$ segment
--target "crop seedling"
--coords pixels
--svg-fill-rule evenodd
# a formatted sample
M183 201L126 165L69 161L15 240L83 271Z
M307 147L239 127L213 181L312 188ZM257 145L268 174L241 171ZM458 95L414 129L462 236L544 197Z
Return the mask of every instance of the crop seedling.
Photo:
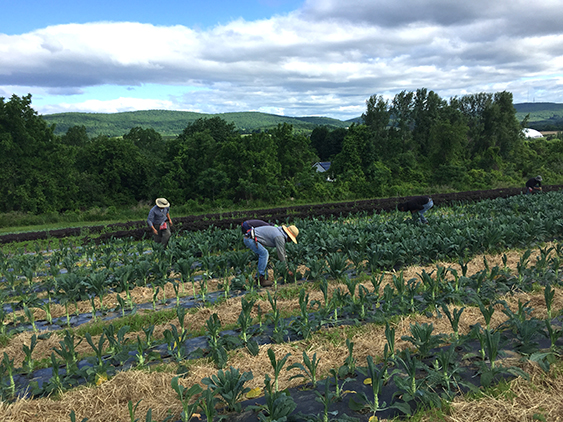
M401 339L412 343L417 349L423 358L427 357L431 349L439 346L443 341L443 334L433 335L432 334L434 327L432 323L429 324L425 323L421 324L417 322L416 324L411 324L410 326L411 336L402 336Z
M449 346L438 351L432 367L428 367L428 373L427 382L432 387L440 387L444 389L443 396L449 400L453 399L453 396L460 391L460 387L465 387L466 389L475 392L479 389L471 383L463 381L461 375L464 371L464 369L456 358L455 346Z
M284 337L288 332L287 327L285 321L281 316L280 311L277 305L277 292L272 296L268 290L267 294L269 303L270 303L272 310L271 312L267 314L267 318L273 323L273 332L272 339L277 343L284 343Z
M226 405L229 412L239 412L242 410L239 401L251 389L243 385L254 378L252 372L245 372L241 374L238 369L236 369L231 366L228 371L219 370L217 374L202 379L202 383L207 386L215 395L219 395Z
M193 400L196 395L201 393L203 390L199 384L194 384L189 389L179 384L179 377L174 377L171 382L171 386L176 393L182 405L183 410L181 416L183 422L189 422L200 404L199 399Z
M483 332L479 330L478 335L482 350L485 351L490 363L488 366L485 361L477 362L480 368L479 372L481 376L481 384L486 387L490 386L497 375L504 373L508 373L516 376L520 376L528 380L528 375L518 367L514 367L504 368L501 363L497 365L496 361L499 354L500 346L500 332L497 331L493 332L486 330Z
M209 388L203 390L201 397L199 401L199 406L204 413L208 422L213 422L214 419L217 412L216 407L218 400L215 396L215 392Z
M371 398L365 392L356 392L357 397L351 397L349 404L350 408L356 411L363 411L367 410L371 412L373 417L375 417L377 411L386 410L387 402L379 403L379 396L383 387L383 384L387 367L385 363L379 366L379 368L374 364L372 356L367 355L367 368L365 368L365 374L367 379L371 381Z
M179 325L181 329L181 335L183 335L186 333L185 324L185 317L187 314L187 309L183 307L176 307L175 311L179 322Z
M206 322L206 329L208 344L209 351L212 358L218 368L221 369L224 367L228 359L226 351L224 347L220 342L220 331L222 325L216 313L214 313Z
M328 266L328 273L332 278L337 279L341 277L349 268L349 264L348 264L346 255L340 252L335 252L327 255L326 259Z
M238 324L241 330L240 337L243 343L246 344L249 338L250 333L249 332L252 323L252 319L251 312L257 300L251 298L247 300L243 295L241 298L241 306L242 308L238 318Z
M308 378L312 385L313 390L317 385L317 380L318 368L320 360L321 359L317 359L316 353L314 353L313 358L309 358L309 357L305 351L303 351L303 364L299 362L295 362L286 369L289 371L295 368L303 372L292 376L290 380L298 378Z
M352 279L350 276L346 275L344 278L344 282L347 288L353 303L354 305L356 302L356 289L359 283L360 283L359 279L355 278Z
M64 361L66 365L66 372L67 376L72 376L76 374L78 370L78 354L75 348L82 342L82 338L75 345L75 336L73 332L69 330L65 330L63 340L60 340L59 343L61 347L60 349L56 348L53 349Z
M299 296L299 300L300 316L293 322L292 326L297 334L299 334L306 340L310 337L315 328L311 320L308 309L309 295L304 288L301 288Z
M482 314L486 324L486 329L490 331L490 323L495 310L494 305L497 303L492 303L488 306L485 305L480 298L477 298L476 301Z
M185 343L187 336L188 332L179 333L175 325L171 324L170 326L170 330L164 330L163 334L168 346L168 350L178 363L183 360L187 357L187 353Z
M3 351L3 358L0 364L0 378L2 381L2 397L9 399L14 398L16 389L14 377L14 359L9 359L8 355Z
M405 403L395 403L394 407L397 408L407 415L411 415L411 410L408 403L412 401L416 402L420 402L427 406L440 407L440 399L437 393L428 390L423 387L425 379L418 380L416 371L424 365L414 356L411 354L408 348L395 358L394 362L404 370L407 376L404 378L398 374L393 378L398 390L394 396L400 396Z
M389 359L393 359L395 356L395 336L396 330L390 327L389 323L386 321L385 331L385 335L387 342L384 348L384 358L385 360Z
M255 410L259 411L258 416L258 420L262 422L286 421L289 415L294 411L297 406L294 400L287 391L278 391L276 385L272 386L270 375L266 374L264 383L265 387L264 391L266 401L264 405L254 406L249 406L249 410Z
M338 372L340 377L344 377L349 375L354 376L356 375L356 359L353 355L354 342L347 338L346 340L346 344L348 351L348 355L345 360L343 365L340 367Z
M104 327L103 332L108 342L108 352L111 356L114 359L121 363L122 363L127 359L128 355L128 351L126 347L126 344L128 340L125 336L129 331L130 327L127 325L121 327L116 334L114 325L112 324Z
M267 352L271 365L274 371L274 390L277 394L278 390L278 384L279 374L280 374L288 359L291 354L287 353L282 359L278 360L276 358L275 353L270 347Z
M34 366L34 362L32 356L33 351L37 344L37 337L34 333L30 341L30 345L23 344L22 348L25 355L23 366L24 371L28 373L32 373Z
M441 309L448 319L451 325L453 332L453 337L455 341L459 341L459 325L460 319L465 307L460 308L462 309L453 308L453 316L446 304L442 304Z
M23 304L24 313L29 322L32 326L34 332L36 332L38 331L36 327L34 314L33 313L27 306L28 305Z
M547 311L547 317L551 322L552 316L552 306L555 294L555 290L552 288L550 284L548 284L547 286L546 284L544 291L544 295Z
M322 279L322 275L325 273L327 266L325 259L308 258L305 263L307 269L305 273L305 279L314 281L317 280Z
M91 376L94 375L98 375L106 372L109 367L109 363L105 362L103 358L103 346L106 340L105 334L102 334L99 339L97 346L93 341L90 333L86 332L84 336L94 352L96 356L93 361L94 367L89 370L87 370Z
M529 303L524 304L519 300L519 308L516 314L505 304L505 308L502 312L510 318L504 323L511 328L515 334L517 342L516 348L522 355L530 355L537 351L539 344L535 340L541 332L541 328L544 324L543 322L535 318L528 318L532 310L532 309L526 306Z
M344 379L340 385L339 380L339 376L338 372L334 367L330 371L334 385L335 390L332 394L332 400L337 401L341 401L346 393L350 391L344 390L344 385L348 382L352 381L353 379L348 377Z
M45 394L56 393L54 394L61 392L63 389L63 385L62 380L59 373L59 363L56 358L55 353L51 353L51 361L52 375L50 379L43 385L43 390Z

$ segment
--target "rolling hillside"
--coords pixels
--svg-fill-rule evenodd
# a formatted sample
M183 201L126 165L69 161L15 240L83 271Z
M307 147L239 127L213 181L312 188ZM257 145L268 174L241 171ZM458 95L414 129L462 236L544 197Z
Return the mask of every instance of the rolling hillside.
M346 127L353 123L361 123L360 117L344 121L326 117L291 117L255 112L239 112L216 114L207 114L185 111L156 110L115 113L61 113L41 116L50 124L55 124L55 134L65 134L70 127L77 125L85 126L89 136L94 137L99 135L122 136L134 127L152 128L164 136L177 136L189 124L200 118L220 117L229 122L233 122L242 133L249 133L262 131L273 128L282 123L292 124L296 132L309 133L316 127L325 125L333 128ZM522 103L513 105L517 111L516 116L520 122L529 114L528 127L538 130L563 130L563 104L555 103Z
M163 136L178 136L187 125L201 118L219 117L228 122L233 122L242 133L251 133L273 128L282 123L292 124L296 132L310 133L316 126L325 125L336 128L348 126L352 123L326 117L291 117L255 112L241 112L217 114L206 114L184 111L155 110L128 112L106 114L102 113L61 113L41 116L50 124L55 124L55 133L60 135L65 133L72 126L85 126L89 136L93 137L98 135L121 136L129 132L132 127L152 128Z
M541 131L546 131L555 130L559 131L563 130L563 104L557 103L522 103L518 104L513 104L517 112L516 116L520 122L529 114L528 127Z

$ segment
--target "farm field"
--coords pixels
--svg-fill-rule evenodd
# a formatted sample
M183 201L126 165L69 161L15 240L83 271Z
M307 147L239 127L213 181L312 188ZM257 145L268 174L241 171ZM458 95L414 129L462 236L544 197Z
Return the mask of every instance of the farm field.
M522 387L551 379L544 371L560 371L559 353L563 344L560 316L563 304L559 267L562 259L563 207L560 191L531 196L520 195L477 202L437 206L428 213L429 226L416 224L400 212L383 212L341 217L293 218L300 231L297 245L287 245L290 269L296 276L290 279L284 265L271 258L270 276L278 282L272 288L258 289L253 280L256 262L244 247L239 228L210 228L195 232L184 231L174 236L166 250L148 241L125 238L82 244L69 239L38 241L34 248L3 247L1 263L2 288L0 390L3 400L0 419L8 421L63 421L78 420L100 421L167 420L365 420L408 416L426 407L450 407L453 420L466 420L469 406L483 413L477 419L487 420L486 412L498 410L501 406L487 404L487 398L466 405L463 398L508 379ZM531 414L551 420L561 401L547 400Z

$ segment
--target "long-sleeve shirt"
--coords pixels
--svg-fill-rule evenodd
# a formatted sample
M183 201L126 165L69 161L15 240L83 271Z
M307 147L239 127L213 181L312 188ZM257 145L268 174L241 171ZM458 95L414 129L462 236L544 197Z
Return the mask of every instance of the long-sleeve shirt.
M541 181L539 181L535 178L530 178L526 183L526 187L528 188L532 188L538 186L536 187L541 187Z
M404 206L404 211L412 211L410 212L418 211L422 210L427 203L429 202L430 198L431 197L425 196L420 196L412 198L410 200L402 204L399 204Z
M150 211L148 215L147 222L150 227L159 228L161 224L167 220L167 216L169 212L170 207L161 208L155 205Z
M275 247L277 251L278 257L280 261L285 262L286 258L285 244L288 237L282 228L283 227L266 226L262 226L254 228L255 239L261 244L266 247Z

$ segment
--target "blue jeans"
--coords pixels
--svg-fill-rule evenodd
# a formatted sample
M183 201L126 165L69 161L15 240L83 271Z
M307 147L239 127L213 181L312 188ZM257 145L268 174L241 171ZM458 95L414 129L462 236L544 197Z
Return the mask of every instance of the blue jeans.
M253 251L258 257L258 271L259 275L266 277L266 270L269 257L269 253L267 249L262 245L249 237L245 236L243 240L246 247Z
M434 206L434 204L431 198L428 203L424 205L422 210L418 211L420 217L420 221L425 224L428 222L426 218L424 217L424 213ZM414 218L414 213L413 216Z

